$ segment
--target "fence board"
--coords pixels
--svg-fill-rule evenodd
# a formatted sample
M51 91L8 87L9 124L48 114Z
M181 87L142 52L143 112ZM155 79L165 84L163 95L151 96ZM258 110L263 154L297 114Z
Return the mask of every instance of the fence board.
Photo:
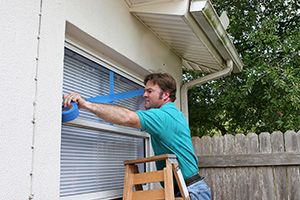
M234 169L228 168L224 168L223 181L223 193L224 199L232 199L232 194L236 193L234 191L236 179L236 174ZM224 141L224 152L226 155L231 154L234 150L234 136L230 134L227 134L223 137Z
M213 199L217 199L216 200L220 199L224 199L222 191L223 189L222 179L223 175L223 170L221 169L216 168L214 171L213 180L214 190L214 194ZM223 153L223 142L222 137L218 136L214 136L212 139L212 153L215 154L222 155Z
M262 196L259 194L259 179L256 168L252 167L249 167L248 170L249 174L248 193L249 195L248 199L255 200L260 198L258 197ZM258 143L258 136L254 133L250 133L249 135L248 133L246 137L247 153L252 154L256 154L259 152Z
M261 169L260 167L261 172L259 171L261 179L260 180L260 185L262 196L262 200L276 199L275 198L274 192L273 175L272 168L268 167L262 167ZM261 154L262 153L272 153L271 144L270 134L266 132L264 132L259 135L260 146L259 146Z
M248 179L248 169L246 168L242 168L238 167L236 170L236 187L235 198L233 199L249 199L248 196L248 191L247 187ZM246 144L245 135L241 134L237 134L235 137L235 151L233 151L237 154L245 154L246 152Z
M286 168L282 167L274 167L273 170L274 175L275 191L276 199L285 200L287 199L287 193L286 174ZM271 134L271 140L272 148L272 152L284 152L284 141L283 134L280 132L276 131Z
M297 167L290 167L287 169L288 187L288 199L300 199L300 179L299 166ZM285 143L286 151L289 152L300 152L300 136L299 132L298 134L292 131L289 131L285 133Z

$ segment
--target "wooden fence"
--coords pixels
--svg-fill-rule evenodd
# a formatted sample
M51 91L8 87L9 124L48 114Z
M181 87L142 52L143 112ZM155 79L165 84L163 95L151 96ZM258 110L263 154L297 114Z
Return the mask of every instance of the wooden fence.
M195 137L193 139L194 148L199 160L200 173L205 177L206 182L212 187L213 200L300 200L300 131L296 133L292 131L288 131L284 134L278 131L271 134L267 133L256 134L252 133L245 135L241 134L209 137L205 136L201 138Z

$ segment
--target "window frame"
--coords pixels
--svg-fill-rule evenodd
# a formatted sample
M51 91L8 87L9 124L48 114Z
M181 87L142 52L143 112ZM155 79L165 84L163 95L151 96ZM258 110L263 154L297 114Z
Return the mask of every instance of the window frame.
M146 157L152 155L151 143L150 136L148 133L131 128L117 125L104 124L97 122L87 121L83 119L75 119L75 120L65 123L66 125L76 127L83 128L87 128L102 131L107 131L113 133L142 138L144 139L144 151ZM108 69L142 86L143 86L143 81L136 77L132 76L123 68L118 66L118 64L107 60L103 57L94 54L82 46L70 40L66 39L65 42L64 48L67 48L94 62L100 64L98 65L104 66ZM90 199L100 198L108 199L119 198L120 196L119 194L115 194L120 191L118 190L114 191L97 192L65 197L60 197L60 200L69 200ZM151 165L146 165L146 171L153 167L149 166Z

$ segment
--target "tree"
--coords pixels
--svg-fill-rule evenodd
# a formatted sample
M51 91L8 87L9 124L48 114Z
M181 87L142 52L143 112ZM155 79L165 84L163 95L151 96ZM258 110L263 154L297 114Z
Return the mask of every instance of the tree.
M300 33L300 16L299 2L296 0L270 0L266 1L250 0L213 0L212 2L219 14L225 10L230 18L230 25L228 31L232 38L234 44L241 56L244 63L244 68L242 72L238 74L234 74L219 80L210 82L191 89L188 94L189 98L189 115L191 130L193 135L211 135L216 133L225 134L225 133L254 132L258 133L267 131L270 132L277 130L283 131L300 129ZM205 75L204 73L188 71L184 73L184 80L190 80Z

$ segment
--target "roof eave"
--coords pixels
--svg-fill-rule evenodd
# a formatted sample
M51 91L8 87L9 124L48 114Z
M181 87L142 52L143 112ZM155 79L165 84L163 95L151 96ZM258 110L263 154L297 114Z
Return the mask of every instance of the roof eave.
M233 72L241 72L243 64L220 19L209 0L180 0L126 0L129 6L129 10L163 42L176 54L182 59L182 66L187 69L205 71L209 73L220 71L227 67L226 64L229 60L233 62Z

